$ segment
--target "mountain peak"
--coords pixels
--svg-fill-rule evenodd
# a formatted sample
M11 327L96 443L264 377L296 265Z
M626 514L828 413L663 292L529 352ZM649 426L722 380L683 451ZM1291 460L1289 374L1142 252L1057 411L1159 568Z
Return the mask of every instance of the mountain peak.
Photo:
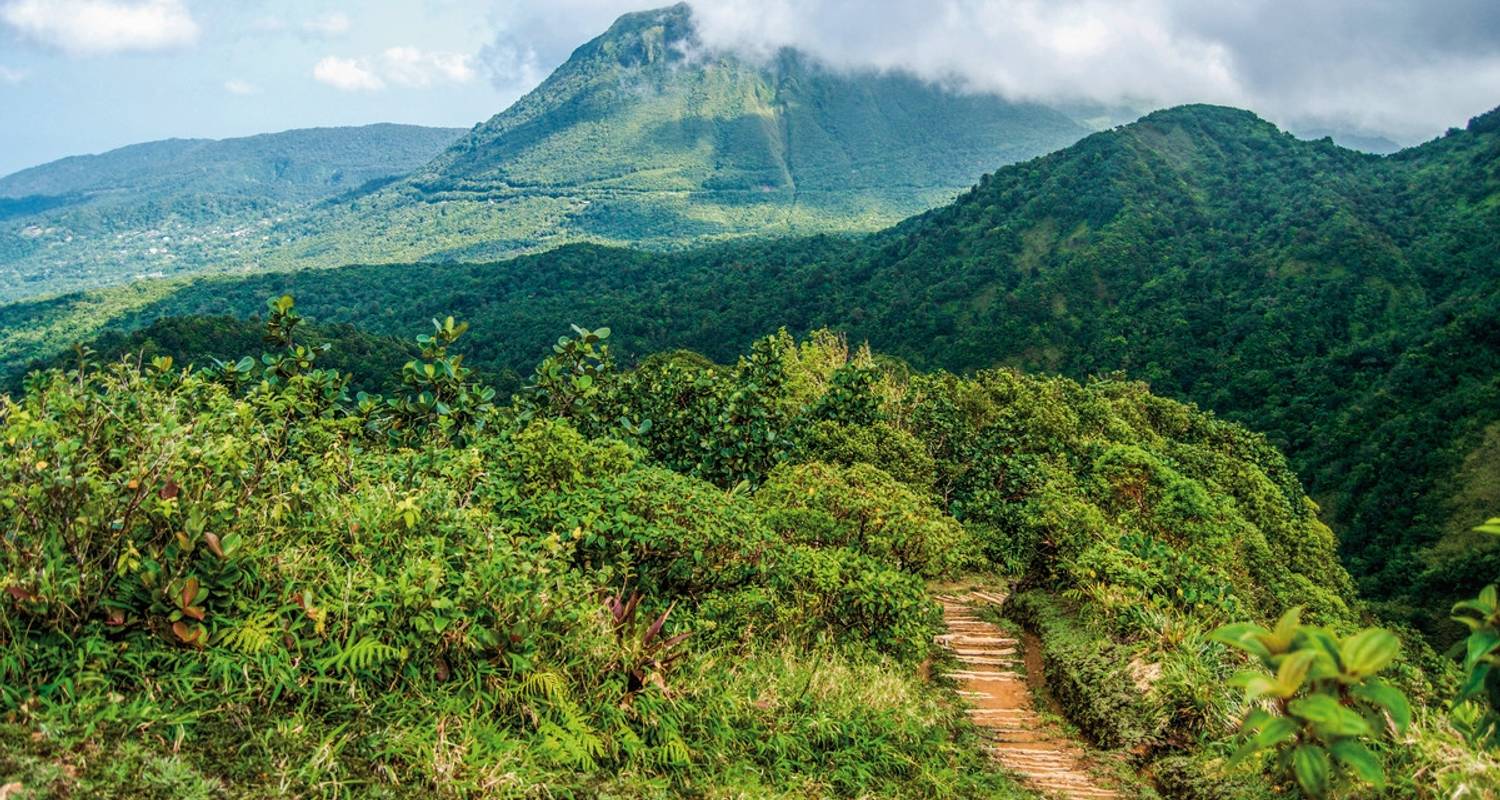
M697 41L696 26L690 6L685 2L661 8L624 14L617 19L606 32L578 49L569 60L604 56L619 62L622 66L629 67L678 58Z
M1203 103L1194 103L1175 106L1155 111L1124 127L1143 126L1191 126L1215 133L1280 131L1275 125L1248 110L1227 106Z

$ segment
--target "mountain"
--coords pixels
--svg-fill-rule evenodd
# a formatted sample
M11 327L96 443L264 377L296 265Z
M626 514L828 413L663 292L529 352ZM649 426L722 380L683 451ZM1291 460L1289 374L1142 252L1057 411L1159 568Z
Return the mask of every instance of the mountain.
M960 94L900 73L834 71L791 49L762 61L702 46L687 4L679 6L625 15L601 36L582 46L534 91L475 129L408 179L285 226L290 243L269 257L281 263L332 265L351 262L484 259L581 240L663 249L742 236L873 230L950 200L993 166L1023 160L1072 143L1087 131L1064 115L1038 105L1011 103L990 95Z
M190 272L215 259L235 260L279 219L311 204L388 181L425 163L464 132L458 129L382 124L361 127L309 129L223 140L175 139L128 146L101 154L66 158L0 178L0 299L117 282L142 274Z
M464 136L433 131L397 155L368 128L359 142L294 133L221 143L166 141L28 170L0 182L0 241L0 300L119 282L132 276L424 260L479 260L585 240L662 249L748 236L872 231L950 200L994 166L1037 156L1074 142L1088 131L1056 111L986 95L962 94L898 73L841 72L789 50L763 61L707 49L698 41L688 6L625 15L601 36L583 45L535 90ZM262 187L303 206L273 206L253 190ZM408 129L382 128L388 139ZM409 177L381 186L398 172Z
M269 297L292 291L313 316L393 334L410 335L413 321L454 312L476 326L470 358L492 369L523 369L550 345L559 319L610 326L624 355L686 346L720 361L768 331L832 326L922 368L968 369L1003 364L1083 378L1117 371L1263 432L1284 451L1340 534L1345 560L1366 595L1383 602L1388 613L1422 623L1445 617L1446 603L1500 574L1500 552L1467 532L1500 504L1494 449L1500 432L1500 110L1475 118L1466 129L1386 158L1295 138L1245 111L1209 106L1163 110L1043 158L999 169L954 203L859 240L819 237L715 247L679 255L582 246L490 265L391 265L135 287L0 309L0 343L11 369L101 327L133 328L164 315L253 312Z

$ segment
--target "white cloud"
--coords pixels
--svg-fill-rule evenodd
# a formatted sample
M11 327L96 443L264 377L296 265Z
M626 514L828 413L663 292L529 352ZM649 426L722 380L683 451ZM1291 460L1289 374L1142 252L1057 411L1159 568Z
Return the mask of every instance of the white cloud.
M1189 102L1217 102L1248 108L1279 123L1295 127L1327 126L1381 133L1409 142L1435 134L1493 106L1500 97L1500 4L1490 0L1444 0L1440 9L1422 1L1306 0L928 0L762 0L752 6L735 0L690 0L703 45L765 56L782 47L798 47L837 67L906 70L950 85L1042 102L1124 104L1142 109ZM591 8L595 0L553 0Z
M97 55L133 51L151 51L190 45L196 41L200 29L181 0L11 0L0 7L0 20L27 38L73 55Z
M260 93L260 88L256 85L247 81L239 79L231 79L224 83L225 90L236 95L251 95Z
M385 88L385 83L381 78L371 71L358 60L329 56L322 59L314 66L313 75L315 79L343 91L373 91Z
M690 0L702 45L762 57L792 46L838 68L906 71L953 87L1057 104L1144 110L1187 102L1214 102L1241 106L1295 130L1321 127L1384 135L1408 143L1436 134L1500 103L1500 2L1493 0L1182 0L780 0ZM533 87L589 36L602 32L620 13L665 5L668 0L488 0L494 39L479 52L479 66L501 92L518 94Z
M328 36L335 36L347 33L352 27L351 20L345 13L333 12L302 22L302 27L306 32Z
M21 69L11 68L0 64L0 84L15 85L20 83L28 77L28 71Z
M472 56L457 53L424 51L414 47L399 46L389 48L374 58L342 58L328 55L314 67L314 78L345 91L384 89L389 84L413 88L425 88L440 83L468 83L476 77Z
M473 80L476 74L469 56L460 54L443 52L425 52L413 47L400 46L387 49L379 58L379 67L384 75L393 83L411 87L425 87L440 81L466 83Z

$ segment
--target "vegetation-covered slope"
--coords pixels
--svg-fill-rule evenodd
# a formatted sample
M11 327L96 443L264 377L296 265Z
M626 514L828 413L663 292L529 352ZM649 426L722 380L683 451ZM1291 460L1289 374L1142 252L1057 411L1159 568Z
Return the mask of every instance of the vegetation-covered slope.
M469 133L391 126L329 131L302 131L221 142L173 141L134 146L100 156L66 159L0 180L0 300L121 282L140 275L426 260L480 260L582 240L664 248L733 237L874 230L952 199L988 169L1067 146L1087 131L1057 111L983 95L961 94L899 74L832 71L788 50L763 63L700 46L688 8L683 6L628 15L583 47L534 91ZM416 169L409 179L379 188Z
M579 247L493 265L355 268L179 285L146 283L121 291L0 308L0 340L12 370L36 355L40 341L90 334L100 326L137 327L161 315L250 312L268 295L296 290L314 316L388 333L408 333L409 319L454 310L496 333L473 343L474 363L520 371L547 346L551 320L572 316L609 322L624 352L634 355L685 345L722 360L769 329L834 326L918 365L963 369L1003 364L1080 376L1120 370L1166 395L1192 400L1264 432L1288 453L1342 536L1347 561L1366 593L1424 625L1439 617L1441 598L1468 594L1500 573L1500 553L1466 532L1500 502L1494 450L1500 414L1497 259L1500 248L1500 117L1493 113L1426 145L1384 159L1288 136L1244 111L1199 106L1161 112L1048 157L999 170L955 203L858 242L817 238L712 249L674 256Z
M697 39L689 6L626 14L601 36L585 44L535 90L477 128L407 180L285 226L289 244L268 257L280 263L329 265L416 260L475 260L581 240L669 248L716 239L829 231L869 231L949 200L994 166L1033 157L1074 142L1087 131L1057 111L987 95L959 94L899 73L847 72L827 68L792 50L763 61L705 48Z
M510 405L498 409L452 349L462 326L440 323L388 401L346 396L346 377L324 369L285 300L267 318L268 351L247 370L186 370L163 361L42 374L19 401L0 403L0 701L0 777L61 794L225 794L498 795L844 797L1020 797L992 766L950 692L917 677L940 621L924 581L1005 568L1046 596L1078 597L1108 652L1160 671L1144 688L1125 688L1118 661L1101 689L1131 698L1110 716L1139 765L1175 758L1174 775L1260 792L1214 757L1240 706L1224 679L1238 659L1205 637L1222 620L1270 620L1285 606L1305 604L1308 619L1345 631L1359 622L1332 540L1281 458L1262 437L1121 381L1076 382L998 369L969 378L912 372L849 350L836 335L769 336L727 368L684 353L653 356L628 373L615 370L601 330L564 338ZM1451 772L1412 741L1384 751L1398 796ZM1403 683L1421 701L1426 682L1408 668ZM1424 729L1422 742L1451 743L1439 729Z
M366 190L404 175L432 158L464 132L458 129L384 124L353 128L308 129L222 140L168 140L129 146L97 155L69 157L0 178L0 299L119 282L141 274L174 274L201 270L210 261L241 263L273 224L295 210L338 195Z

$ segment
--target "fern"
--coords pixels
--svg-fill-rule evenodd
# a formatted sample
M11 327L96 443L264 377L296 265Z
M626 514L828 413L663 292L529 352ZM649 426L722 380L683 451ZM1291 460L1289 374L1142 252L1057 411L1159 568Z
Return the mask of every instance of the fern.
M520 689L521 693L527 697L544 700L551 704L565 704L568 700L566 685L561 676L554 672L535 672L523 679Z
M276 645L278 628L277 623L278 615L275 611L259 616L253 616L246 619L239 624L222 632L218 638L218 644L243 655L252 656L259 655Z
M340 648L335 654L320 661L318 665L321 671L335 670L349 673L367 669L395 659L401 656L401 651L372 638L364 638Z
M687 764L691 759L691 753L685 742L679 736L674 733L663 742L657 751L659 762L664 765L673 766L679 766Z
M560 723L545 717L539 718L538 731L542 738L541 750L550 758L560 765L587 771L597 769L599 759L605 756L608 751L603 739L587 725L575 707L568 704L558 709L562 719Z

